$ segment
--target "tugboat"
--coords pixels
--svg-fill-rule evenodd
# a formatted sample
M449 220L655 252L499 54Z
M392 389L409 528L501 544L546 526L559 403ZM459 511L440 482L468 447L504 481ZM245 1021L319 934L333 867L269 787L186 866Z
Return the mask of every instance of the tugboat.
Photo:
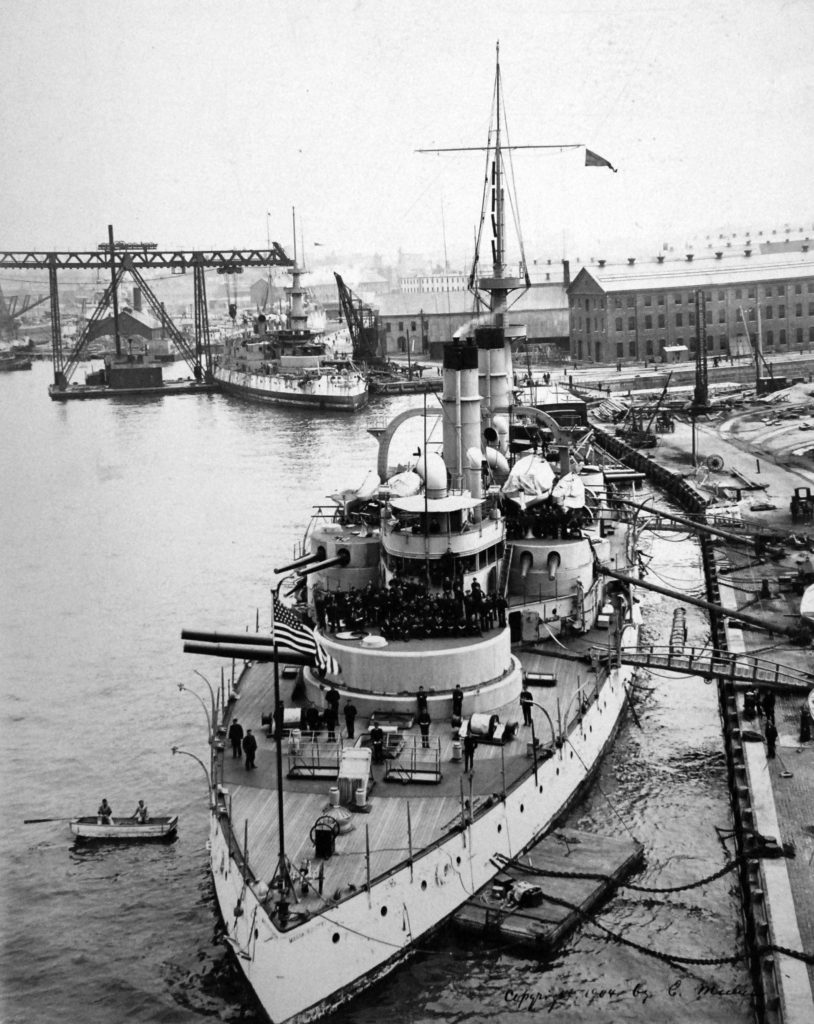
M270 331L265 316L260 314L255 323L256 334L228 338L222 355L212 374L224 392L253 402L324 409L329 411L354 412L368 404L368 380L350 360L335 360L325 333L310 329L301 282L303 269L296 263L296 252L286 327Z
M493 154L494 266L476 285L489 298L488 311L471 333L444 348L440 451L426 441L410 469L391 465L390 446L397 426L418 409L403 413L379 436L378 470L358 489L337 493L333 512L319 511L307 529L299 558L275 571L301 600L292 609L274 596L271 635L183 631L186 652L240 658L247 666L219 711L217 733L223 741L239 704L240 721L260 734L257 768L250 772L214 741L209 848L214 886L228 945L272 1024L302 1024L336 1009L399 965L501 869L547 833L587 785L613 739L628 701L629 668L622 664L622 651L638 644L639 610L629 586L603 577L603 565L631 571L637 561L635 521L615 503L602 469L585 461L549 410L539 410L531 450L514 462L511 334L502 321L507 295L524 282L505 273L500 117L489 141ZM500 111L500 62L495 91Z

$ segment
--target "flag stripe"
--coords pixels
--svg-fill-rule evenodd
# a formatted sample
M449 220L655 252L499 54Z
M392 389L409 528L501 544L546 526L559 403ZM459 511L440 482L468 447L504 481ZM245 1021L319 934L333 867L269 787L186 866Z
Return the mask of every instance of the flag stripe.
M327 654L317 641L314 632L304 624L287 608L279 600L275 594L273 598L272 639L281 646L303 654L314 659L315 666L322 672L329 672L336 675L341 673L341 668L332 656Z

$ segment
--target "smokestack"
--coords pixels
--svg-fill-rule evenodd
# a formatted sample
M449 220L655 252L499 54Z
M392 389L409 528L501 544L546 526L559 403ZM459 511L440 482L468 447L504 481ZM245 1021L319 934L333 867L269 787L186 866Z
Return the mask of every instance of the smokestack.
M563 275L563 279L564 287L569 287L571 282L570 277L570 262L566 259L562 260Z

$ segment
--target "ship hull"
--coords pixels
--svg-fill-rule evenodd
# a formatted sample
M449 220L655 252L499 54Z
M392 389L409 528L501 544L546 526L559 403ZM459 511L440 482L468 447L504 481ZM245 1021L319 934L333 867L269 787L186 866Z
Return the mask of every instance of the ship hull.
M322 1017L369 987L401 963L500 869L495 857L515 858L546 834L574 802L591 779L617 731L627 702L627 682L632 671L624 666L612 670L598 694L555 755L530 772L464 827L460 825L371 884L369 894L365 889L294 928L281 932L273 923L230 852L228 827L213 813L210 840L211 867L218 904L237 963L272 1024L302 1024ZM314 964L306 986L291 985L291 979L302 975L303 964Z
M362 379L345 382L345 378L323 374L311 380L275 375L253 374L235 370L216 368L214 378L224 393L244 400L262 404L322 409L327 411L354 412L366 406L368 401L368 387Z

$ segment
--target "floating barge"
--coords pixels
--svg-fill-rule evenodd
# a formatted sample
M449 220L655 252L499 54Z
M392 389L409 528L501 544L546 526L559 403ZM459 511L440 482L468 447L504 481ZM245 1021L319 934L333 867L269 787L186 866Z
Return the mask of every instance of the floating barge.
M634 840L605 837L569 829L559 829L548 835L527 853L514 861L508 861L491 883L481 889L453 917L455 924L466 931L475 932L484 937L510 942L545 955L552 953L578 925L643 863L643 846Z
M163 365L138 361L117 362L106 358L104 369L86 374L85 384L71 384L64 380L49 386L49 397L55 401L119 397L144 397L215 392L219 390L217 383L190 378L163 381Z

